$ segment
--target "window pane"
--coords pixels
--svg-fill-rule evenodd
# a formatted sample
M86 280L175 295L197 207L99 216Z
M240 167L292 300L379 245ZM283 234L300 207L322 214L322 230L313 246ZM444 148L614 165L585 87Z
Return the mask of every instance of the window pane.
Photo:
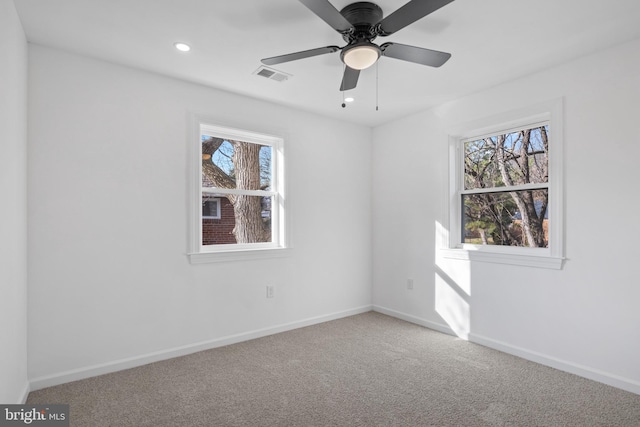
M548 247L548 190L538 190L462 195L463 216L462 243L490 245L541 247Z
M220 202L220 218L202 218L202 245L217 245L243 243L257 243L272 242L272 214L271 210L272 202L272 197L234 195L217 196Z
M272 147L243 141L232 141L207 135L202 135L202 187L209 187L229 189L265 190L271 190L272 172L271 166L272 152Z
M202 218L220 218L220 199L217 197L210 194L202 194Z
M548 183L548 143L549 125L492 136L464 143L464 189L490 188L535 183Z

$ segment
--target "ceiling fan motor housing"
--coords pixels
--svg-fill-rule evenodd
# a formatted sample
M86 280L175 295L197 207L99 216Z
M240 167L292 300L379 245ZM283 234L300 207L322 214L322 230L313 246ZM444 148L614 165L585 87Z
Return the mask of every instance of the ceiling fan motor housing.
M357 2L349 5L342 9L339 13L353 25L354 30L343 34L343 38L348 44L366 41L373 41L378 35L375 28L377 23L381 21L383 17L383 13L381 8L375 4L370 2Z

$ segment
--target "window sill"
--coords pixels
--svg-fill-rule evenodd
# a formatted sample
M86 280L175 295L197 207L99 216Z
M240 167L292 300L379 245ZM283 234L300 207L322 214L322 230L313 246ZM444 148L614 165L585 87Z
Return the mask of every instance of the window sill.
M564 262L564 258L548 256L541 256L523 255L477 251L462 249L440 249L440 253L444 258L481 262L493 263L550 269L561 270Z
M258 260L276 258L283 258L289 256L291 252L290 248L269 248L267 249L251 249L233 250L217 252L207 252L191 253L187 254L191 264L201 264L221 262L243 261Z

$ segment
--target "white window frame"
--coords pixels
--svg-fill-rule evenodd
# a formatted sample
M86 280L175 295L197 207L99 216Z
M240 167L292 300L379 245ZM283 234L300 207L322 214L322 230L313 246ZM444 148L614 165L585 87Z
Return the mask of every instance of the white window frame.
M447 258L555 269L562 269L564 258L563 139L562 98L521 110L510 112L468 123L451 127L449 131L449 187L447 204L449 227L441 246L441 254ZM463 185L464 181L464 141L531 128L543 123L549 123L549 152L548 165L549 177L548 181L549 207L549 243L547 248L538 248L467 244L462 241L462 216L461 197L464 191Z
M188 256L191 264L197 264L213 262L243 260L281 257L286 255L287 242L286 242L284 160L284 137L269 133L257 132L218 124L215 119L197 115L193 115L189 140L190 161L189 165L190 175L190 234ZM219 195L223 192L227 194L243 194L272 197L271 207L272 219L271 225L272 242L244 244L202 245L202 210L201 205L203 192L211 192ZM238 140L272 147L272 156L271 160L272 176L271 191L206 188L202 187L202 159L201 136L205 134L232 140Z
M221 219L221 198L219 197L211 197L206 201L216 201L216 215L214 216L202 216L202 219Z

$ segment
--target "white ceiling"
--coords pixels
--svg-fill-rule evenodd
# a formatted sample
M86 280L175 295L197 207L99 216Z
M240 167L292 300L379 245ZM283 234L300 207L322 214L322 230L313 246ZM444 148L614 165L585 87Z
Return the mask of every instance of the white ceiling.
M378 45L388 40L452 53L452 58L440 68L432 68L383 57L378 64L378 112L376 108L376 67L362 71L357 88L346 93L357 100L342 109L342 94L338 89L343 76L338 52L282 64L271 67L294 76L282 84L253 74L261 64L259 59L329 45L345 45L341 36L297 0L14 0L29 42L53 47L238 93L362 124L372 126L437 105L640 36L640 0L457 0L389 37L376 39ZM407 1L376 0L385 17ZM190 53L177 52L173 45L178 40L192 45ZM352 0L330 0L339 11Z

